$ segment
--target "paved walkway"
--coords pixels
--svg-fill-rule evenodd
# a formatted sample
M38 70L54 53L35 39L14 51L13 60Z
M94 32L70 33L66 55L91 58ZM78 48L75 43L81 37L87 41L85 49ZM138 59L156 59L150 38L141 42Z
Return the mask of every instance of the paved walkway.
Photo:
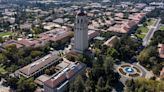
M138 63L135 63L135 65L136 65L142 69L144 73L143 74L144 77L146 78L150 78L154 76L154 74L149 71L143 67L143 66Z
M149 31L146 35L143 40L143 46L147 46L148 45L150 41L153 36L154 32L159 29L160 26L159 26L161 19L159 17L158 20L153 24L155 25L151 26Z

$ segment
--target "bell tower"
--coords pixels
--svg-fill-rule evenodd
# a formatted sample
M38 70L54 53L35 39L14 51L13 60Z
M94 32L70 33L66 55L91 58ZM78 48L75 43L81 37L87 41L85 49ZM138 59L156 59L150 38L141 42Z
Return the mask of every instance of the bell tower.
M74 49L76 52L83 53L87 48L88 50L88 20L87 15L82 8L79 13L77 13L74 26L75 37L73 38L75 38L74 43L75 41L74 45Z

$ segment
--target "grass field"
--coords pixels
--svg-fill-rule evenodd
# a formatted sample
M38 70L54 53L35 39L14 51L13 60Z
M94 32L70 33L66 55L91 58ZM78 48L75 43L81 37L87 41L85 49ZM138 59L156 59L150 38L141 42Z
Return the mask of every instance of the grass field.
M145 36L145 34L137 34L137 38L138 37L143 39Z
M160 30L163 30L164 32L164 26L162 26L161 25Z
M148 21L146 22L148 26L153 25L155 21L155 19L150 19L149 23Z
M7 35L12 35L12 32L0 32L0 37L9 36Z
M143 26L139 27L138 31L139 30L141 30L141 33L146 33L150 30L146 27Z
M150 21L146 21L146 22L148 26L147 25L145 28L143 25L138 28L138 30L142 30L141 31L138 35L136 32L137 37L141 38L142 40L144 38L146 34L149 30L148 25L149 26L153 25L155 23L155 19L150 19ZM163 27L163 29L164 29L164 28Z

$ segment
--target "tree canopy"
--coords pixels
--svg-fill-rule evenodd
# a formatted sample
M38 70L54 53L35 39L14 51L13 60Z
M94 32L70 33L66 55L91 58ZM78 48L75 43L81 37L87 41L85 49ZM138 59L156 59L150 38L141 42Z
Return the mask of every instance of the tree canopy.
M144 78L140 78L135 80L130 80L126 81L126 87L125 92L146 92L144 91L151 92L160 92L164 91L163 85L164 87L164 81L163 80L159 81L153 80L149 80Z

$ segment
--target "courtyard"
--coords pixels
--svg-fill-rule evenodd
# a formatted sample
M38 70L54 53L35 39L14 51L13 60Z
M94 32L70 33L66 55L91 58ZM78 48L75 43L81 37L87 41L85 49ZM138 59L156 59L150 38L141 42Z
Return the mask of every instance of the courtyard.
M114 65L115 69L115 71L119 73L120 77L120 80L123 84L127 81L126 80L132 79L136 79L140 77L148 78L148 79L154 76L153 73L144 68L143 66L138 63L134 63L130 64L131 63L120 62L122 63L116 64Z

